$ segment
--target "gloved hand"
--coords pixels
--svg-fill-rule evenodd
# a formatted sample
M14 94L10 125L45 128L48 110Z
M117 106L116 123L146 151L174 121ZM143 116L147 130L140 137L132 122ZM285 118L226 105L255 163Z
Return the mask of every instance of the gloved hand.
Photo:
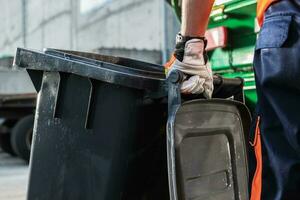
M213 77L211 68L207 62L207 56L205 50L206 45L206 41L204 38L200 38L184 37L179 34L177 37L175 53L168 63L165 65L166 69L167 77L172 70L178 70L183 72L186 76L186 80L182 83L181 90L182 93L191 94L199 94L203 93L206 98L211 98L213 90Z

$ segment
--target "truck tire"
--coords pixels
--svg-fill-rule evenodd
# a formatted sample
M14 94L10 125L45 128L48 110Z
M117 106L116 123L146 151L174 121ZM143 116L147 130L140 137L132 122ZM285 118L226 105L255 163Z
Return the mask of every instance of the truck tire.
M4 122L1 123L0 128L0 147L4 152L9 154L13 156L16 156L16 154L13 149L11 145L11 131L12 127L16 124L17 121L13 119L5 119Z
M14 151L21 158L28 162L29 162L30 157L31 141L32 137L34 120L34 116L33 115L29 115L19 120L13 128L11 134L11 145Z
M10 139L10 135L9 133L5 134L1 134L0 132L0 146L1 150L13 156L16 156L16 154L13 150L12 146L11 145Z

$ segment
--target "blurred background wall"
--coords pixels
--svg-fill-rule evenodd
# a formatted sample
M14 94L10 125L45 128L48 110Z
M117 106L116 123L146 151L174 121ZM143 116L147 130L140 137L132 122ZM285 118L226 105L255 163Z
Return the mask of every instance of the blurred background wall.
M174 48L175 36L179 29L179 23L174 14L170 6L163 0L0 0L0 54L14 55L16 47L23 47L40 50L46 47L84 51L95 51L106 54L110 54L129 57L159 63L165 62Z

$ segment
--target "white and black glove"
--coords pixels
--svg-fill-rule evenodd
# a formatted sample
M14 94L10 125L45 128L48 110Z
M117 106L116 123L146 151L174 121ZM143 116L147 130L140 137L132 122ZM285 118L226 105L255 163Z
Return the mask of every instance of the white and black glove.
M207 61L208 61L207 56L205 51L206 43L205 38L197 37L186 37L179 34L178 33L176 43L176 48L173 56L169 62L165 65L166 69L167 77L172 70L178 70L182 72L186 75L186 78L182 84L181 88L181 92L187 94L202 94L208 99L212 97L213 89L213 77L211 68Z

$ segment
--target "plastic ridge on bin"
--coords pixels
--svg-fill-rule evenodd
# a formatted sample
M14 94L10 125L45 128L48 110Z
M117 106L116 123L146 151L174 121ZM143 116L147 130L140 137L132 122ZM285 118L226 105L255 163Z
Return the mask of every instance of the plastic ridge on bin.
M120 84L138 89L159 90L160 88L164 88L165 81L165 76L163 69L157 70L162 66L157 65L156 71L148 71L131 67L127 67L112 63L108 63L103 61L85 57L81 57L80 55L72 54L68 51L47 49L43 52L34 51L18 47L14 64L21 68L24 68L33 70L56 71L67 72L111 83ZM153 69L155 65L151 64L150 68ZM85 54L89 56L94 54Z

